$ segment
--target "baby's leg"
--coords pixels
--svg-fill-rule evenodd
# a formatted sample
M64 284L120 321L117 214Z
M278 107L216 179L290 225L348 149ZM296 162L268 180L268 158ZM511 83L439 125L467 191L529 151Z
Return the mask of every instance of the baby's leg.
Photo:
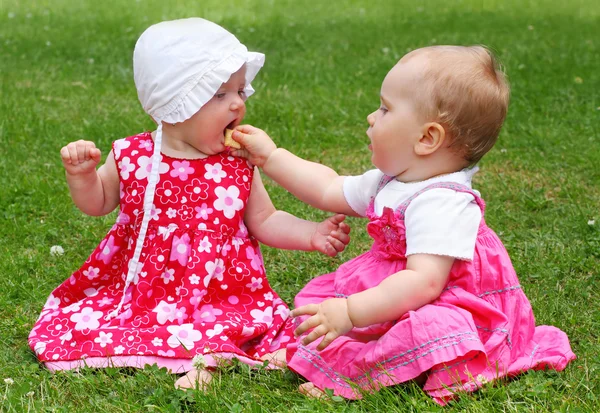
M259 358L262 360L267 360L271 363L279 367L284 368L287 366L286 357L286 349L284 348L271 353L266 354Z
M299 392L311 398L315 398L319 399L328 397L326 393L317 387L311 382L307 382L299 386ZM424 385L427 379L428 372L421 373L421 375L414 379L415 383L420 387Z
M213 373L208 370L204 369L201 370L193 369L186 374L175 382L175 388L185 389L196 389L202 391L206 391L209 385L213 378Z

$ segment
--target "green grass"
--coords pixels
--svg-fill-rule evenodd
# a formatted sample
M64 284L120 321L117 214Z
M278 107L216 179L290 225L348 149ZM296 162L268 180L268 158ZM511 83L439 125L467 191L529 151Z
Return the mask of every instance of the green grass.
M267 130L281 145L305 157L331 165L344 174L359 174L369 168L365 116L377 107L379 87L385 74L407 50L431 44L486 44L496 51L506 67L512 87L512 101L507 122L496 147L485 157L474 183L488 203L486 220L502 237L540 324L552 324L565 330L578 357L564 372L530 372L515 380L489 385L475 394L461 396L444 411L558 411L597 412L600 401L600 100L599 40L600 4L593 0L560 1L474 0L425 2L336 0L328 2L280 0L138 1L3 0L0 4L0 178L0 379L13 378L12 386L0 381L0 412L51 411L77 412L184 411L278 412L373 411L438 411L442 410L415 386L397 386L354 402L308 400L295 391L301 380L289 372L252 371L240 364L225 370L207 395L173 390L173 377L156 367L145 370L113 369L52 374L40 367L27 345L27 336L48 294L85 260L115 219L115 213L101 219L84 216L70 202L58 149L70 140L93 139L106 155L112 141L152 127L139 105L132 81L131 52L141 31L155 21L198 15L216 21L236 34L250 49L266 53L267 63L254 85L258 92L249 101L247 121ZM323 255L263 249L272 286L289 302L306 281L333 268L371 246L362 220L351 220L354 241L340 259L329 259ZM307 207L267 180L272 200L280 208L313 220L326 215ZM52 245L62 245L66 254L54 258L49 252Z

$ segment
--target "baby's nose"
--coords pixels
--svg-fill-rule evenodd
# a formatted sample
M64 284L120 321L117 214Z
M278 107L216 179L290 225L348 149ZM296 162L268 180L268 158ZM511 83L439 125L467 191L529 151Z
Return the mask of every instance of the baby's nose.
M245 104L244 100L240 97L238 97L231 103L230 108L231 111L237 111L242 110L245 108Z
M370 126L373 126L375 119L375 117L373 113L372 113L367 116L367 121Z

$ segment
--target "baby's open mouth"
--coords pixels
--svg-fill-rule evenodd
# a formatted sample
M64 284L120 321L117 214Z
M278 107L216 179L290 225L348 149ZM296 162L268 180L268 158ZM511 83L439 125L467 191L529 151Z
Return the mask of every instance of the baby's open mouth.
M232 130L237 126L239 125L238 119L235 119L227 125L223 131L224 136L225 135L227 130Z

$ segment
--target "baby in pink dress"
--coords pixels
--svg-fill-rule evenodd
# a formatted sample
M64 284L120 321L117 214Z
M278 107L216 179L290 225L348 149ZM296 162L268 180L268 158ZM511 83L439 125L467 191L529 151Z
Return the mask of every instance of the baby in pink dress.
M341 214L320 223L307 222L274 208L257 171L245 159L232 156L224 145L224 130L240 124L246 112L245 99L255 90L249 85L264 63L263 54L250 52L233 35L217 25L199 18L162 22L145 30L134 50L134 76L139 98L146 112L157 122L157 130L114 141L104 164L96 171L102 155L91 141L74 141L60 150L73 202L87 215L105 215L119 207L117 222L83 265L51 293L29 337L29 346L50 370L86 367L130 366L142 368L152 363L176 373L188 373L176 382L176 387L203 387L213 378L210 372L222 359L237 358L249 364L277 361L275 352L291 341L293 328L287 306L268 285L258 242L279 248L320 251L334 257L350 240Z
M476 163L494 146L506 115L509 101L509 86L492 53L483 47L437 46L419 49L407 54L393 67L382 82L380 107L367 117L373 169L360 176L341 176L326 166L306 161L276 146L263 131L248 125L238 127L232 137L245 147L235 153L246 157L299 199L321 209L370 219L366 229L374 241L371 250L341 265L335 272L312 279L295 298L298 341L287 345L287 366L310 381L300 386L301 392L320 398L326 388L346 398L359 398L363 392L416 379L438 403L443 404L458 391L471 391L494 379L518 374L529 369L553 368L561 371L574 357L566 334L553 326L536 326L532 309L500 239L484 222L485 203L471 185Z

